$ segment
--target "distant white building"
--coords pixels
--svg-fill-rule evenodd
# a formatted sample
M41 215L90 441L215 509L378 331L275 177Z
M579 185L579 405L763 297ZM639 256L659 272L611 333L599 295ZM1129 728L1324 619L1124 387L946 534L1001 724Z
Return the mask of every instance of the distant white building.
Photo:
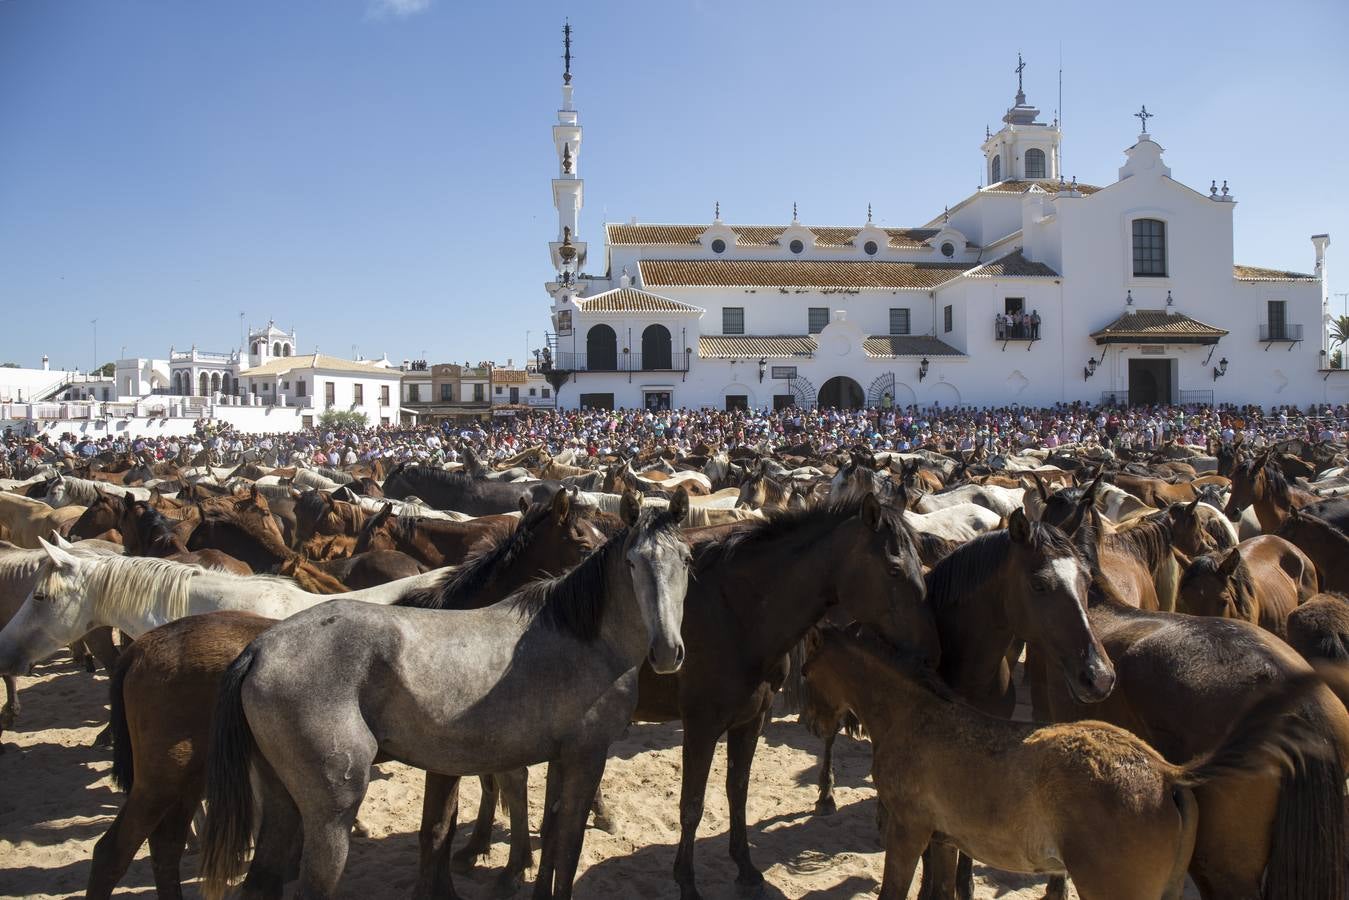
M1070 401L1292 403L1349 402L1349 377L1328 367L1326 253L1329 235L1312 236L1308 274L1233 264L1234 195L1220 178L1198 191L1174 179L1141 110L1143 130L1126 150L1115 180L1100 186L1079 183L1060 172L1060 125L1042 122L1021 88L1019 67L1015 104L981 146L988 185L913 228L881 227L867 214L853 225L809 226L794 213L786 225L733 225L721 220L719 204L710 222L694 224L608 224L602 256L590 275L587 245L577 237L583 198L581 134L569 69L563 76L562 106L552 132L559 166L551 188L559 229L548 250L557 276L547 284L552 324L547 353L560 404L567 407L958 405L1046 405Z

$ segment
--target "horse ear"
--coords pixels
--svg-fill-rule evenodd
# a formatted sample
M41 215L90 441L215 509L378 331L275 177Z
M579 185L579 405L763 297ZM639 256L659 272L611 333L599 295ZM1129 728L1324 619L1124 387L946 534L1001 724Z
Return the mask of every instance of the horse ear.
M66 571L72 571L78 567L78 560L74 556L55 544L51 544L39 537L38 540L41 547L59 570Z
M1242 561L1239 549L1233 547L1224 558L1219 567L1219 573L1225 578L1231 578L1238 569Z
M1008 533L1012 541L1016 543L1024 543L1029 540L1031 532L1030 523L1023 508L1017 508L1012 514L1008 523Z
M874 531L880 531L883 515L883 511L879 500L874 493L869 492L863 496L860 511L861 519L864 525Z
M1031 471L1031 477L1035 484L1038 493L1042 501L1047 502L1049 498L1049 494L1042 478L1038 472Z
M1196 515L1198 506L1201 501L1198 495L1192 502L1184 507L1186 514L1190 516Z
M565 520L570 513L572 496L566 488L554 492L550 507L553 515L560 522Z
M669 507L669 512L671 516L676 523L684 521L689 509L689 495L686 489L681 485L676 491L670 500Z
M621 517L627 526L634 526L639 518L642 502L642 496L633 490L625 490L620 505L620 511Z

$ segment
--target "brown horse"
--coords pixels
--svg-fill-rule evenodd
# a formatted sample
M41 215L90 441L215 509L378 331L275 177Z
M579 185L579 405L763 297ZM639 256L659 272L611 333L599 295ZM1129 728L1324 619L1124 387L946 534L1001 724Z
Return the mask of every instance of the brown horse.
M403 552L432 568L458 564L464 560L473 546L484 539L497 540L516 527L518 520L511 515L487 515L463 523L429 518L393 516L393 504L386 504L379 512L368 518L358 537L353 553L357 554L376 549L391 549Z
M255 571L240 560L219 550L210 548L197 551L189 550L175 531L172 523L146 501L138 501L128 495L116 502L120 508L118 527L129 555L163 558L186 564L194 564L242 575L251 575Z
M1300 510L1293 510L1285 518L1278 534L1295 545L1316 565L1321 590L1349 594L1349 536L1313 514Z
M367 518L365 511L356 504L335 499L330 491L310 490L301 495L295 504L296 527L294 537L294 546L299 547L317 536L349 535L354 537L359 533Z
M115 782L130 794L114 822L95 847L87 898L107 898L148 835L156 885L161 898L181 898L179 866L189 822L204 792L206 754L220 679L228 666L252 639L276 621L233 611L182 618L143 635L120 660L111 684ZM567 570L604 539L589 519L572 508L566 492L559 492L551 503L535 505L523 519L520 529L481 552L432 588L406 596L400 603L435 608L472 608L497 601L536 576ZM458 810L447 807L448 795L441 777L428 775L422 834L424 865L448 850L433 842ZM528 822L523 792L512 795L512 853L507 875L516 880L531 859ZM486 820L486 833L476 832L465 853L486 852L496 795L484 790L485 812L479 811L479 830Z
M334 535L316 535L301 544L299 550L301 555L308 559L315 561L330 561L351 558L357 539L354 535L340 534Z
M1291 485L1277 462L1271 459L1271 451L1267 450L1256 457L1237 463L1233 471L1231 491L1224 511L1232 522L1239 521L1240 513L1248 506L1253 506L1262 530L1268 534L1277 533L1290 513L1296 509L1303 509L1326 520L1335 527L1344 530L1349 523L1349 500L1338 498L1328 500Z
M1262 535L1242 542L1231 550L1199 556L1192 561L1182 577L1176 610L1187 614L1241 619L1257 625L1281 637L1287 637L1287 617L1306 599L1318 592L1317 572L1311 560L1294 545L1278 536Z
M1110 476L1109 480L1118 487L1133 495L1148 505L1155 508L1164 508L1176 502L1190 502L1197 498L1196 487L1189 482L1174 484L1159 478L1139 476L1121 472Z
M1113 595L1111 584L1098 573L1089 596L1088 618L1114 664L1119 679L1109 699L1095 704L1076 704L1061 687L1050 681L1048 703L1052 721L1097 719L1124 727L1148 742L1168 760L1178 764L1215 750L1253 700L1252 687L1284 683L1310 670L1305 661L1276 636L1246 622L1131 609ZM1349 714L1331 691L1320 687L1300 704L1297 712L1331 753L1302 761L1293 774L1219 778L1196 791L1200 812L1199 834L1189 871L1205 900L1344 900L1345 819L1342 798L1345 764L1349 762ZM1093 526L1084 525L1076 539L1087 545L1096 541ZM1047 897L1064 897L1062 879L1052 879Z
M1302 728L1284 713L1319 683L1310 672L1277 687L1250 708L1217 748L1182 767L1170 764L1139 738L1121 728L1097 722L1042 726L1005 721L966 706L936 674L875 640L825 629L806 664L806 676L818 694L857 712L874 746L873 778L888 815L884 835L886 854L881 900L904 900L921 852L938 833L979 859L1001 869L1028 873L1069 872L1083 900L1180 900L1198 825L1193 789L1219 777L1288 768L1309 742Z
M1187 504L1172 504L1166 512L1171 524L1171 542L1173 549L1188 559L1210 552L1230 549L1238 543L1236 531L1217 509L1199 500L1195 500Z
M115 543L123 543L123 538L118 527L122 510L122 501L119 497L100 491L97 496L81 517L74 522L69 531L69 537L73 539L96 539L105 540Z
M279 567L277 574L294 580L301 588L310 593L332 595L345 593L350 590L343 582L313 565L302 557L296 556L285 562Z

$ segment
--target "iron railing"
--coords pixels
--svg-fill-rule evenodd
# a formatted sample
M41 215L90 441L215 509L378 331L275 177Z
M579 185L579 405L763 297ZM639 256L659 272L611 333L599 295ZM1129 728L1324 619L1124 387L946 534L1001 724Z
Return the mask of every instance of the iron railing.
M585 353L557 352L550 368L571 371L601 372L605 371L620 372L663 371L688 372L691 352L681 351L671 353L668 357L664 354L619 353L614 360L602 359L596 362L592 356Z
M1169 405L1187 406L1192 405L1212 405L1214 401L1214 390L1172 390L1170 399L1165 402ZM1130 392L1126 390L1120 391L1106 391L1101 394L1100 405L1110 407L1130 407Z
M1303 340L1303 326L1299 324L1277 323L1266 323L1259 326L1260 342L1299 342Z
M1040 339L1040 324L1007 323L994 322L995 339L999 341L1036 341Z

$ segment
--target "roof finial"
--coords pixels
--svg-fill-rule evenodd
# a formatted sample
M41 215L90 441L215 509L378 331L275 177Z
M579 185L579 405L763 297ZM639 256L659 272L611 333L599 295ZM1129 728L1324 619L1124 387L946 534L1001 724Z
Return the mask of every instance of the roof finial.
M867 208L867 223L871 224L873 220L872 209L872 205L869 201Z
M714 221L720 221L720 208L719 201L715 201L714 206Z
M1018 55L1018 64L1015 69L1018 79L1017 105L1024 105L1025 101L1023 86L1023 72L1026 66L1023 60L1022 55L1019 50Z
M1142 134L1148 134L1147 120L1155 115L1148 112L1145 105L1143 105L1139 113L1132 114L1136 117L1139 118L1142 123Z
M564 148L562 164L564 173L568 174L572 173L573 164L571 155L569 142L564 142Z
M793 222L798 222L798 216L797 203L795 200L793 203Z
M571 32L569 20L564 20L564 81L565 84L570 84L572 76L570 71L571 59Z
M949 205L944 207L943 222L948 224L949 220Z
M985 134L986 140L991 139L991 131L988 125L986 123Z

